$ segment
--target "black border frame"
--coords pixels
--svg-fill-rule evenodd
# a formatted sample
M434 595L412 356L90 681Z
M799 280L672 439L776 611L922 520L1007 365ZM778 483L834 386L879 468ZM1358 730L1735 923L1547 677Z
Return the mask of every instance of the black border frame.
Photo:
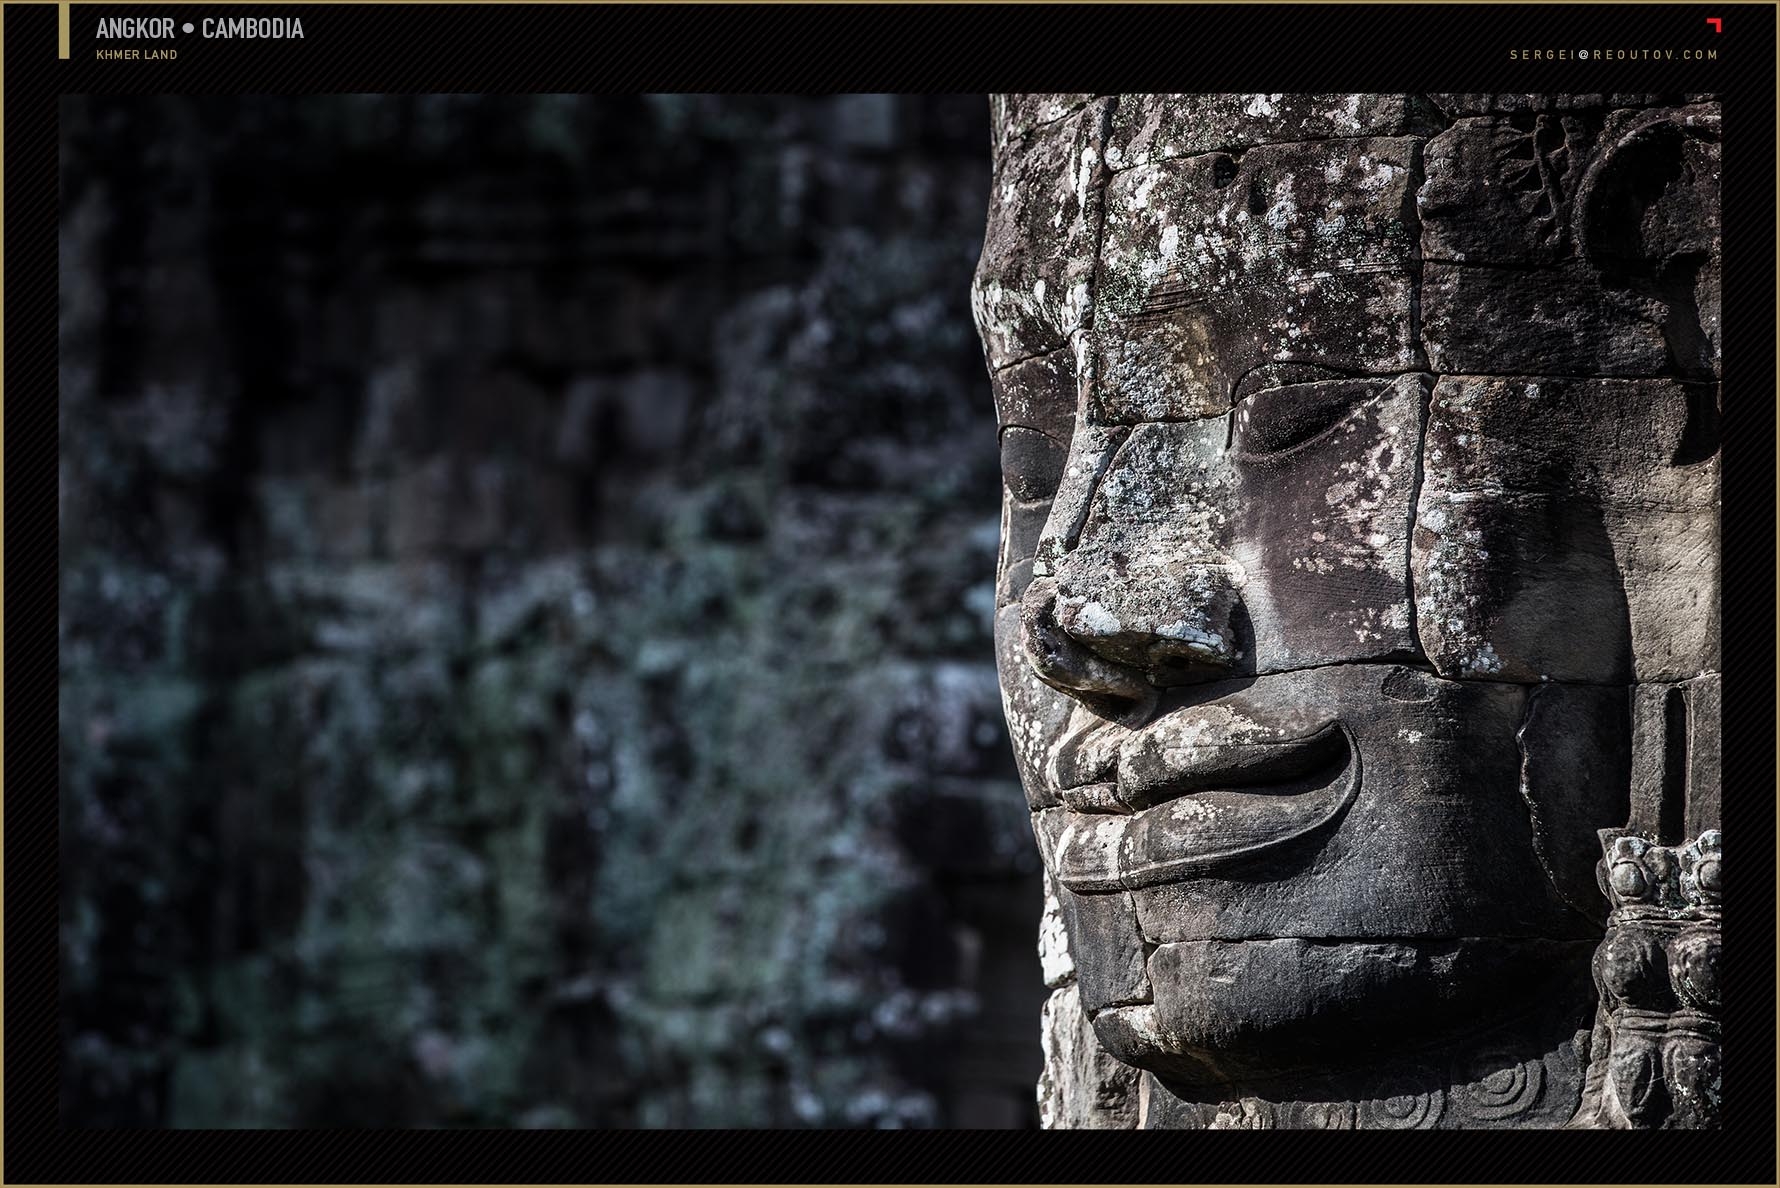
M57 112L60 93L258 93L480 91L1199 90L1387 90L1719 93L1734 135L1725 178L1725 343L1741 377L1774 352L1775 7L1771 4L927 5L229 4L230 15L303 16L304 41L200 42L178 62L97 62L89 56L97 18L157 13L147 5L83 4L73 10L71 59L58 59L55 5L7 3L4 12L6 369L11 431L5 445L10 615L12 795L6 820L7 1059L13 1139L5 1170L11 1182L499 1181L1096 1181L1281 1180L1775 1183L1772 1081L1752 1059L1772 1039L1770 1005L1749 985L1757 951L1772 957L1773 918L1742 894L1734 917L1727 1130L1660 1137L1454 1133L1434 1137L1234 1140L934 1132L929 1134L376 1131L318 1132L68 1131L56 1113L61 1040L57 1004L56 707L49 685L56 670ZM1756 670L1770 610L1766 485L1773 471L1774 405L1735 396L1725 418L1724 584L1727 829L1735 838L1770 832L1767 677ZM1509 49L1719 47L1715 62L1510 60Z

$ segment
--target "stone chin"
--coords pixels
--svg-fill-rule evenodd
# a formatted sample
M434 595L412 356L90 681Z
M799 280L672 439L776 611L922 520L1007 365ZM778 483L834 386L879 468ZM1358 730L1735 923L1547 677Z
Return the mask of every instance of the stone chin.
M1068 788L1039 790L1065 802L1033 817L1078 975L1081 1002L1112 1055L1180 1082L1252 1082L1306 1068L1362 1068L1379 1053L1421 1046L1435 1052L1549 999L1553 979L1584 978L1597 924L1563 904L1537 854L1541 837L1570 853L1593 809L1569 825L1554 812L1533 812L1575 795L1562 748L1593 743L1579 723L1623 719L1623 697L1591 696L1562 717L1570 728L1556 734L1528 715L1527 690L1509 684L1450 681L1401 665L1346 665L1201 686L1184 706L1164 705L1146 725L1118 734L1117 782L1124 811L1081 812Z
M1241 941L1196 941L1156 946L1147 959L1153 1001L1104 1008L1094 1014L1093 1029L1108 1053L1181 1085L1250 1083L1318 1068L1360 1069L1375 1061L1399 1061L1419 1048L1442 1055L1510 1020L1536 1011L1585 980L1593 945L1588 942L1489 938L1395 941L1272 938Z

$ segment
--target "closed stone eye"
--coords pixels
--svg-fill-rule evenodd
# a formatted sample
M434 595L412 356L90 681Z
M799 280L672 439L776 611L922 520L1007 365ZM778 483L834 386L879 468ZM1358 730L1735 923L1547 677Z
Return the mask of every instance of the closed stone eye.
M1022 502L1047 501L1054 497L1062 478L1067 452L1062 444L1045 433L1012 425L1004 430L1001 437L1001 462L1004 481L1013 499Z
M1353 410L1377 395L1377 388L1364 384L1307 383L1260 391L1242 401L1233 412L1232 452L1238 456L1259 457L1282 454L1319 438L1336 428Z

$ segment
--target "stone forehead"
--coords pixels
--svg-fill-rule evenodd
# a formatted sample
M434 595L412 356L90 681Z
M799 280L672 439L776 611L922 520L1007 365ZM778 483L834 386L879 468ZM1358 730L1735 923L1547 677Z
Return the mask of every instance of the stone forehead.
M1117 99L1105 141L1108 165L1116 170L1177 157L1217 151L1239 151L1254 144L1280 141L1402 135L1430 135L1446 125L1441 113L1426 96L1407 94L1349 94L1219 93L1098 96L1083 94L991 95L992 141L997 158L1026 151L1037 133L1099 99Z
M1073 370L1075 384L1055 383L1048 401L1088 423L1128 424L1215 414L1281 367L1327 368L1325 375L1433 370L1437 374L1719 376L1719 108L1713 96L1257 95L1004 97L1004 109L1017 115L999 132L998 183L1050 169L1053 188L1070 193L1046 219L992 218L984 257L1027 261L980 270L976 299L991 363L997 368L1052 351L1051 370ZM1637 177L1669 179L1647 206L1618 199ZM1663 291L1636 278L1655 267L1671 277ZM1675 287L1681 272L1693 275L1691 294Z

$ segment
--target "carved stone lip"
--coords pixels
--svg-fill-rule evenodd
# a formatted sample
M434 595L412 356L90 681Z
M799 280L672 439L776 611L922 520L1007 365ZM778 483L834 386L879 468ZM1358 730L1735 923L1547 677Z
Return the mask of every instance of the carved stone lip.
M1355 797L1361 784L1360 754L1345 726L1333 720L1307 730L1269 730L1248 722L1239 730L1189 718L1161 731L1162 722L1133 735L1121 746L1116 783L1066 790L1065 807L1052 820L1053 871L1068 889L1088 893L1135 889L1220 872L1308 834L1334 820Z
M1353 751L1341 726L1332 720L1313 730L1258 738L1232 737L1215 733L1182 739L1178 736L1157 741L1156 732L1141 732L1121 748L1117 785L1119 800L1133 810L1139 810L1199 791L1234 787L1253 794L1281 793L1334 764L1344 765Z

